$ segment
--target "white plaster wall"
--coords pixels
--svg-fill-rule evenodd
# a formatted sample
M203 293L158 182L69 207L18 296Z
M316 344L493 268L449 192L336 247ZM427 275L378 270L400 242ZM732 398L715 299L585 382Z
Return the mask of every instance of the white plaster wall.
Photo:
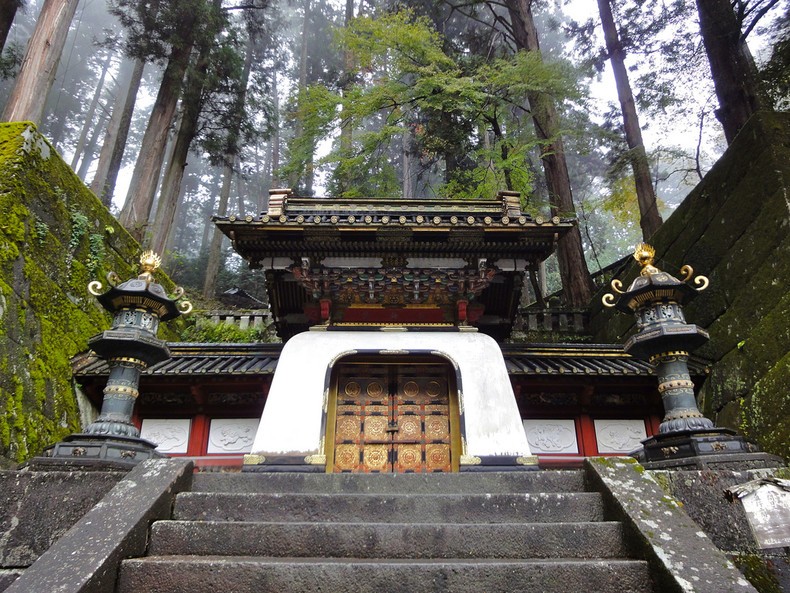
M253 455L306 455L319 453L325 384L328 368L341 358L356 352L368 353L384 351L382 356L410 353L434 353L447 359L461 372L460 403L465 415L467 454L477 456L502 455L529 456L530 452L502 354L498 344L489 336L474 332L357 332L312 331L299 334L288 341L281 354L252 450Z

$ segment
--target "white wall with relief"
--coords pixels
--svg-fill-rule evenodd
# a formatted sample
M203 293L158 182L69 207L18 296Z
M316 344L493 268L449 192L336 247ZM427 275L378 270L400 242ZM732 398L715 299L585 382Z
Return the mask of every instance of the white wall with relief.
M459 405L464 413L467 454L471 456L505 456L528 457L532 454L519 419L520 415L501 350L494 338L478 332L334 331L307 331L296 335L286 343L281 353L251 453L266 457L278 455L301 456L315 455L324 451L322 424L325 399L329 397L328 377L334 365L345 357L356 354L376 355L383 364L393 357L424 355L438 356L452 363L458 379Z
M602 454L629 453L640 447L641 441L647 438L646 430L644 421L640 419L595 419L594 422L598 452Z
M147 418L142 421L141 434L141 438L148 440L158 445L157 449L160 453L181 454L186 454L188 446L190 431L190 419L153 419Z
M575 423L574 419L524 419L523 423L530 449L533 454L557 454L561 453L574 454L579 452Z
M230 454L249 453L252 448L259 422L259 418L238 418L234 419L211 419L207 449L207 454Z

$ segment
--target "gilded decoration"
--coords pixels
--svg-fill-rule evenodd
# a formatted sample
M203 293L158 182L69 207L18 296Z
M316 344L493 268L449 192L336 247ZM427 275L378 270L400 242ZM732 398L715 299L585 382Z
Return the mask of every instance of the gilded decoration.
M416 382L410 381L403 385L403 391L406 396L412 398L419 394L419 387Z
M335 446L333 472L428 472L452 470L452 455L450 421L450 403L446 375L447 365L403 365L395 364L371 366L349 364L338 367L338 401L336 407L334 434Z
M397 463L400 471L417 471L421 468L422 462L422 454L420 445L408 444L402 444L397 446Z
M290 270L299 283L306 289L314 300L326 298L347 305L374 304L383 305L447 305L459 300L470 300L479 296L490 284L497 272L497 267L487 265L483 259L475 269L406 268L405 264L379 268L344 268L312 267L310 261L305 257L301 264L292 266ZM391 257L386 263L397 264Z
M681 280L657 268L654 263L656 253L653 247L645 243L639 243L635 248L633 256L641 268L639 277L633 281L627 291L623 290L622 281L615 279L611 282L612 293L605 294L602 298L602 303L607 307L616 307L628 311L634 311L648 303L662 301L671 301L671 306L665 302L661 306L665 308L651 312L643 312L643 317L639 322L643 324L650 323L654 319L645 319L644 316L654 315L677 319L681 322L685 321L682 317L682 312L677 304L687 292L702 292L710 285L707 277L700 275L693 278L693 287L686 284L693 277L693 268L688 265L681 266ZM617 295L624 297L631 294L631 299L617 299Z

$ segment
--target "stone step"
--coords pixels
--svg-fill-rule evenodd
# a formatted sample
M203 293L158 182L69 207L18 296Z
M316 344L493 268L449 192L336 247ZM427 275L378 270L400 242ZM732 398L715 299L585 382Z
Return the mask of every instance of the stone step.
M177 495L172 519L187 521L331 522L420 523L497 523L522 522L532 519L542 522L578 522L601 521L605 519L603 502L600 493L455 494L356 494L352 495L330 494L272 493L258 494L188 492Z
M491 472L471 473L397 474L320 474L298 473L199 473L194 476L193 491L216 492L256 492L350 493L487 493L554 492L585 491L584 473L580 470L560 471Z
M200 555L293 557L434 559L445 558L629 558L629 548L624 544L622 524L614 522L473 524L349 523L295 523L159 521L153 524L149 548L150 555Z
M121 565L117 593L214 593L218 591L295 593L314 592L372 593L439 592L466 593L503 593L531 591L546 593L566 593L576 591L588 593L647 593L652 591L647 562L634 560L475 560L451 559L436 561L392 560L343 560L243 557L150 556L146 558L126 560Z
M20 576L24 573L24 568L2 568L0 571L0 593L6 589Z

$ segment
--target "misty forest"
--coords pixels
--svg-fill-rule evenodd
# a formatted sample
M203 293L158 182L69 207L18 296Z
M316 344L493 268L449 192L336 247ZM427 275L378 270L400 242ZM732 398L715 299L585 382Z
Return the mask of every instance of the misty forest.
M215 230L210 216L257 214L266 208L269 188L290 188L299 196L493 199L500 190L521 191L523 209L536 216L576 216L579 226L561 244L541 276L539 302L561 290L564 305L577 308L588 304L596 276L623 257L633 244L649 237L714 163L753 111L790 108L790 2L781 0L419 0L4 0L0 9L0 101L4 121L33 121L82 179L142 245L162 254L168 274L209 303L219 292L237 286L264 300L263 280L251 273Z

